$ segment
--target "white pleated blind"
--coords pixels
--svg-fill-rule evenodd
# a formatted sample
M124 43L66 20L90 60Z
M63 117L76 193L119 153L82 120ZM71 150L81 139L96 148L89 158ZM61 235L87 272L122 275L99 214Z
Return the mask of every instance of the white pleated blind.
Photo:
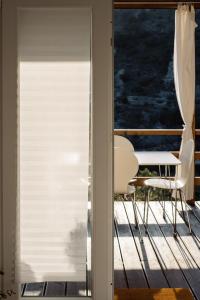
M19 62L18 81L18 105L19 143L18 147L19 155L19 238L18 259L21 282L60 281L84 281L86 274L86 256L88 185L89 148L89 121L90 85L90 10L85 8L45 9L24 9L19 11L18 20L18 58Z

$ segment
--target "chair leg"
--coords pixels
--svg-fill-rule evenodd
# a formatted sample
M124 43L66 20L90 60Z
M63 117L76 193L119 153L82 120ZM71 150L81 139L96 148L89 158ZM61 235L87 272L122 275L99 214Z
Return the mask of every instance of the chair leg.
M145 231L147 234L148 220L149 206L150 194L151 190L150 187L148 191L147 202L147 208L146 215L145 228L146 226Z
M171 189L171 182L170 184L170 191L169 189L170 194L170 198L172 211L172 215L173 225L174 223L174 214L173 199L172 195L173 193L173 189ZM168 171L168 176L171 177L171 172L169 164L167 167Z
M165 208L166 204L166 200L165 196L166 198L166 193L164 189L162 190L163 204L163 219L166 220L166 213L164 212L166 212ZM168 169L168 166L165 166L165 177L166 179L168 174L170 177L170 169ZM169 175L168 173L169 170Z
M165 220L166 219L165 214L165 198L164 200L165 193L163 189L162 190L162 196L163 210L163 219Z
M181 202L181 206L184 222L185 220L185 212L183 206L183 201L181 193L181 190L179 190L179 195Z
M180 190L180 195L181 193L182 192L183 196L183 200L185 204L185 211L187 218L189 230L190 233L192 233L190 221L189 217L187 204L185 195L183 191Z
M175 210L174 225L174 236L176 239L177 235L176 223L177 221L177 190L175 190L175 194L176 192L175 197Z
M135 217L135 228L138 229L140 238L140 241L142 244L143 240L140 228L139 223L137 212L136 203L135 197L135 193L134 193L132 198L131 196L132 201L133 209Z
M131 198L133 209L135 221L135 228L138 229L139 225L138 219L137 216L136 205L135 198L135 194L134 192L133 197L131 195Z
M174 225L174 220L175 222L174 217L174 212L173 199L172 195L173 191L174 190L170 190L170 194L171 192L170 197L171 204L172 212L172 217L173 223Z
M143 223L145 224L146 211L147 197L148 192L148 188L146 189L145 190L145 195L144 204L143 217Z

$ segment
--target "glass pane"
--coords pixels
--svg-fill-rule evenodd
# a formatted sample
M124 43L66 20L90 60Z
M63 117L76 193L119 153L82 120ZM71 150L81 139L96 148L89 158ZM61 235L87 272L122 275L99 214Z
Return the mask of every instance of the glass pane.
M23 296L85 296L90 293L87 280L90 269L90 238L88 234L88 224L90 193L89 187L90 143L90 75L91 11L87 8L75 8L65 9L23 9L19 10L18 27L18 58L19 62L18 75L18 120L19 128L18 132L19 168L19 229L20 243L18 249L20 280L23 284Z
M115 55L114 59L115 65L115 128L182 128L182 122L176 98L174 85L173 70L174 18L174 9L115 9Z
M183 122L181 118L175 92L173 70L174 30L175 9L115 9L115 59L115 78L115 114L114 125L115 129L181 129ZM128 159L128 151L120 156L121 173L114 172L117 179L125 184L118 195L116 191L114 202L115 214L114 222L115 226L115 263L115 288L132 288L163 287L168 286L167 277L162 267L163 262L167 263L165 250L169 247L168 258L171 262L175 259L174 263L167 268L180 279L182 275L179 263L186 253L190 255L189 251L197 246L192 243L198 235L197 204L194 215L189 208L189 217L192 225L193 235L184 254L179 248L172 252L171 242L173 238L174 214L174 203L171 199L171 195L165 186L161 194L161 189L147 189L142 183L145 178L135 178L130 182L131 176L128 172L132 165ZM136 151L180 151L181 136L134 136L128 135L124 136L131 141ZM152 166L153 159L151 155L151 161L145 166L139 163L137 176L145 177L175 175L175 166L167 168L163 166ZM200 27L197 31L196 47L197 87L196 122L200 124L199 110L200 100L200 71ZM178 201L177 228L180 239L186 241L189 235L189 231L186 224L184 209ZM188 266L182 268L188 271L198 271L198 266L192 267ZM200 175L200 161L196 161L196 175ZM196 190L196 200L200 200L200 189L199 186ZM196 11L196 21L200 24L200 11ZM151 199L146 211L143 200ZM114 155L120 148L120 144L114 148ZM198 136L195 141L198 149L200 146ZM167 243L163 249L162 239ZM144 224L148 217L148 227ZM118 162L116 158L114 165L118 166ZM123 192L128 194L123 198ZM183 281L180 286L186 285ZM143 239L141 243L141 235Z

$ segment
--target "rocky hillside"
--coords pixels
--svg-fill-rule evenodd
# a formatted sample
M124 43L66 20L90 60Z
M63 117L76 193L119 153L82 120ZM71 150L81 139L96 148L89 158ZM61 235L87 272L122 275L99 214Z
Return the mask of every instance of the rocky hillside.
M182 128L182 123L176 98L174 86L173 71L173 63L174 25L174 10L162 9L157 9L153 10L147 9L138 9L134 10L115 10L115 71L115 128ZM172 137L141 137L133 140L137 149L178 149L180 141L176 138ZM196 68L197 74L196 111L200 110L200 29L197 28L196 35ZM196 20L200 25L200 12L196 13ZM200 117L196 115L197 122L200 128Z

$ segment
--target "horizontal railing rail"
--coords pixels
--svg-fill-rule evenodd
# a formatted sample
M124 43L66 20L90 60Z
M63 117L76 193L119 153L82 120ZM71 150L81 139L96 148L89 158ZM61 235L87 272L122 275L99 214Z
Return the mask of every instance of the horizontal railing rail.
M183 131L182 129L114 129L114 134L119 135L148 135L146 136L153 135L158 135L177 136L181 136ZM195 135L198 136L200 135L200 129L195 129Z
M114 8L117 9L128 9L147 8L165 8L165 9L169 8L173 9L177 8L178 1L168 0L162 1L164 0L131 0L128 1L124 0L117 0L119 1L114 1ZM180 3L189 3L193 2L195 8L200 8L200 4L199 1L192 1L188 0L183 1L181 0Z

